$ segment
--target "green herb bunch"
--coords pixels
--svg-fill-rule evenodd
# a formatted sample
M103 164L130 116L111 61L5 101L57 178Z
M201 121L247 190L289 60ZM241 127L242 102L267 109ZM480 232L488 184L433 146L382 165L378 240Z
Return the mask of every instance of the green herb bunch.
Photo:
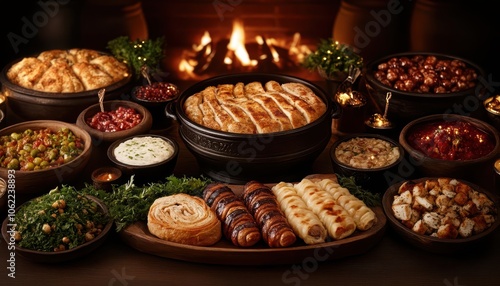
M356 180L353 176L349 176L349 177L336 174L338 180L340 185L345 188L349 190L350 193L359 199L361 199L366 205L370 207L379 206L381 202L380 194L371 192L362 188L361 186L357 185Z
M164 37L160 37L155 39L139 40L132 40L127 36L121 36L108 42L107 49L118 59L122 61L131 67L137 79L141 77L141 68L146 65L152 73L158 72L160 69L160 62L164 55L163 51L164 41Z
M95 196L101 199L108 207L110 214L116 225L116 231L118 232L128 225L138 221L146 221L150 206L158 198L178 193L184 193L195 196L201 197L204 187L212 181L210 179L203 177L198 178L194 177L176 177L172 175L166 178L165 182L150 183L142 186L138 186L133 183L133 175L126 184L118 185L114 186L112 192L106 192L94 189L92 185L88 185L84 188L84 192Z
M346 44L342 44L330 38L328 39L321 39L316 50L305 57L302 63L303 66L311 70L316 70L324 77L328 79L335 78L340 74L344 74L348 73L350 66L361 69L363 65L363 59L354 49L354 48Z

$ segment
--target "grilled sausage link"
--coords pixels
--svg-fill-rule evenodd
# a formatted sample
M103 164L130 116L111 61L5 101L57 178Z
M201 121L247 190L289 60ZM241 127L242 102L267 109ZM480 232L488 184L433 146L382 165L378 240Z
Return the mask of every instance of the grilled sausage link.
M292 245L296 240L296 236L293 230L289 224L284 214L281 210L278 201L270 188L256 181L250 181L244 186L243 197L243 201L255 219L261 231L262 236L265 242L271 247L286 247Z
M203 192L203 197L208 206L214 211L219 219L222 223L223 231L224 236L228 239L235 245L241 247L249 247L255 245L261 238L261 233L254 218L248 210L242 200L236 196L232 190L228 186L221 183L213 183L206 186Z

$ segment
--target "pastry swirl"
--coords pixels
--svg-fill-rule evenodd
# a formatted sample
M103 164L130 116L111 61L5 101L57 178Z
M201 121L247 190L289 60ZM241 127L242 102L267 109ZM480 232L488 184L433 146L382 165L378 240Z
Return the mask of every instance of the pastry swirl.
M203 199L186 194L181 193L159 198L154 201L149 210L147 225L150 232L154 235L162 239L173 242L191 245L204 246L212 245L219 241L222 235L221 224L214 212L209 207Z

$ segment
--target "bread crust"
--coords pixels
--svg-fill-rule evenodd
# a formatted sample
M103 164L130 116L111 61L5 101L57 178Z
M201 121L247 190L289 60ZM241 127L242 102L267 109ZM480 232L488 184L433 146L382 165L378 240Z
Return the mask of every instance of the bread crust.
M68 50L53 50L43 51L35 57L27 57L12 65L7 72L7 78L13 83L25 88L43 92L62 93L72 93L98 89L105 87L120 81L130 76L129 68L125 63L121 62L113 56L104 54L94 50L86 49L72 49Z
M326 103L308 87L300 83L287 83L281 84L275 81L268 81L263 86L261 82L252 82L245 84L241 82L234 84L220 84L216 86L209 86L197 93L190 96L185 100L183 108L189 119L208 128L232 133L257 134L279 132L299 128L320 118L326 111Z

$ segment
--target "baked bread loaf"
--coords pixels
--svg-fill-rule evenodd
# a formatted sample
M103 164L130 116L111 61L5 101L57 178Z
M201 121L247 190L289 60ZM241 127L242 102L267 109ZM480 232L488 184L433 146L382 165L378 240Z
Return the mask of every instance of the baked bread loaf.
M188 118L193 121L208 128L233 133L258 134L284 131L301 127L314 121L323 115L326 111L326 103L308 87L300 83L285 83L281 84L275 81L268 81L263 85L259 82L228 84L221 84L217 86L210 86L199 92L189 96L185 101L183 108Z
M43 92L62 93L69 93L80 92L97 89L105 87L129 77L130 73L128 66L111 55L104 54L94 50L86 49L75 49L66 50L52 50L41 52L37 57L27 57L12 65L7 72L7 78L13 83L25 88Z
M209 246L214 244L220 240L222 235L221 224L214 212L210 209L203 199L182 193L172 195L163 197L156 199L150 207L148 214L147 226L151 233L159 238L169 241L184 244L200 246Z

